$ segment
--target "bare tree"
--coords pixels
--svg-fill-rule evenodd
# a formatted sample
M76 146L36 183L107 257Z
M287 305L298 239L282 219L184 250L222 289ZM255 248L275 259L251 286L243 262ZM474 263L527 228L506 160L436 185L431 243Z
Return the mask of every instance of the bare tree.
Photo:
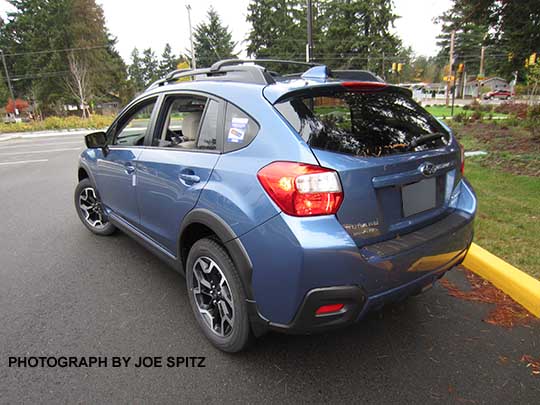
M89 109L88 100L90 96L90 85L89 68L87 62L84 57L77 57L73 51L71 51L68 56L69 70L70 74L66 80L66 84L69 90L78 101L82 109L82 117L86 118L90 116Z

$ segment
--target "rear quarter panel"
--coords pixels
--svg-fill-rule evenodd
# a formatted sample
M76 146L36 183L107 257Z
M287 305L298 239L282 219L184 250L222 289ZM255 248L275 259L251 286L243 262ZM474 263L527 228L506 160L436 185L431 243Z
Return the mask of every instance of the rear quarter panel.
M246 85L234 85L234 92L214 84L212 91L216 96L224 98L245 112L258 123L260 128L258 134L250 144L241 149L221 155L207 184L201 194L197 207L211 210L228 223L238 237L276 215L281 211L269 198L257 179L257 172L263 167L274 161L291 161L318 164L310 148L283 120L274 108L262 95L262 88Z

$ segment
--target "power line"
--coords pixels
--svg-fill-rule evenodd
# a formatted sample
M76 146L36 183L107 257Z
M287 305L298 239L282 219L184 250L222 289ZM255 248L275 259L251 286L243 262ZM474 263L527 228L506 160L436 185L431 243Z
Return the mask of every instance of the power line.
M15 76L12 77L12 81L30 80L43 78L58 77L66 76L70 74L69 69L64 71L45 72L34 74L30 74ZM106 72L110 72L121 71L121 69L108 68L110 69L89 69L88 72L91 73Z
M102 45L98 46L94 46L84 47L72 48L58 49L50 50L34 51L24 52L20 52L5 54L6 57L22 56L26 55L41 54L54 53L74 51L88 50L108 48L110 46L108 45Z

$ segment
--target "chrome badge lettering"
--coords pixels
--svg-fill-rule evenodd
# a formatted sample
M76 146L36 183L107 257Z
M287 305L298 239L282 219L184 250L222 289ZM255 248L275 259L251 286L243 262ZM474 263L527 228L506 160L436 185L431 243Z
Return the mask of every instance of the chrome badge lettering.
M377 219L364 223L350 224L346 224L344 227L351 236L364 236L368 235L371 236L375 236L379 234L380 230L378 229L379 223L378 219Z

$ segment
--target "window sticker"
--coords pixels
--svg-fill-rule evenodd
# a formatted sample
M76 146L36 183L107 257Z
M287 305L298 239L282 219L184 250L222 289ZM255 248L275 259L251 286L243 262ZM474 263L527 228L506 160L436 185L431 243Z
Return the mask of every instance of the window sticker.
M244 141L244 137L247 129L249 118L239 118L233 117L232 120L231 127L229 130L227 138L227 142L232 143L241 143Z

